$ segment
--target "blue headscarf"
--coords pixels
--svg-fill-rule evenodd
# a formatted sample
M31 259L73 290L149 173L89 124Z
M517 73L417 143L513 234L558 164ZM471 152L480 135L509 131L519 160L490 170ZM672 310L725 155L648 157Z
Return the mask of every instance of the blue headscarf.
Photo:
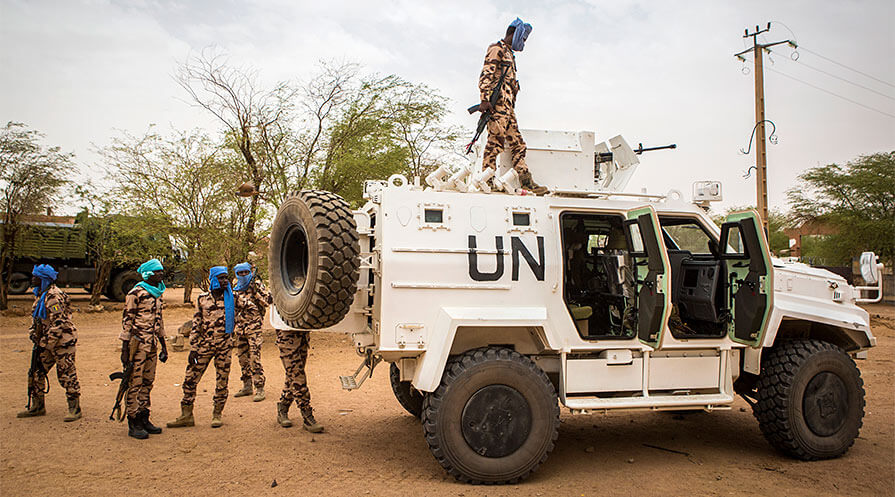
M56 280L58 273L53 267L47 264L40 264L33 267L32 275L40 278L41 282L40 287L34 287L33 294L39 298L37 304L32 314L33 317L44 319L47 317L46 300L47 291L50 285Z
M234 296L230 285L228 281L224 287L225 325L225 331L228 335L233 332L235 325L235 313ZM228 275L228 270L226 266L215 266L210 269L209 274L209 286L210 290L216 290L222 287L217 277L222 274Z
M150 285L146 280L155 274L155 271L163 271L164 268L161 262L157 259L152 259L140 265L137 271L140 274L144 281L139 282L135 285L143 288L151 294L155 298L159 298L166 289L164 282L160 282L157 286Z
M252 270L251 264L247 262L243 262L234 266L234 272L236 273L237 283L234 289L236 291L242 291L246 289L250 284L254 277L254 273ZM249 275L240 276L238 273L242 271L249 271Z
M523 51L525 42L532 30L531 24L525 23L518 17L509 26L515 28L511 47L513 51Z

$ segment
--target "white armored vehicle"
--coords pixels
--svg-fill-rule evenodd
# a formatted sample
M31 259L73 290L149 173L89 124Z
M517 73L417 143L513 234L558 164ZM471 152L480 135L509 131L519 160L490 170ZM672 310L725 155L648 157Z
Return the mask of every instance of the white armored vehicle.
M342 377L343 388L358 388L381 360L390 363L392 388L403 408L420 418L431 452L447 471L462 481L488 483L519 482L545 461L558 435L560 405L577 412L623 409L706 410L729 409L738 394L750 404L768 442L786 454L807 460L836 457L846 452L860 432L864 407L863 383L853 358L862 358L875 343L859 291L831 272L773 259L755 211L730 214L720 228L706 215L708 201L720 199L720 184L709 182L695 185L693 202L686 202L676 190L662 196L622 193L639 159L621 137L596 145L593 133L523 131L529 149L527 161L536 181L553 192L540 198L521 191L505 156L494 178L472 165L455 172L441 168L426 178L427 189L398 176L365 184L366 205L352 213L342 198L324 191L302 191L282 203L272 228L270 256L275 325L306 329L330 328L350 331L362 362L355 375Z

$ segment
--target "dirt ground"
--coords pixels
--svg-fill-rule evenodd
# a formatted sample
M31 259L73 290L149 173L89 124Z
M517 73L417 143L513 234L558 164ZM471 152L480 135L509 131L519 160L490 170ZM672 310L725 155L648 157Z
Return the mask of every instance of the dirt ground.
M873 330L880 343L860 365L867 392L864 426L853 448L842 459L802 463L777 454L764 440L746 403L738 399L732 410L684 415L647 412L575 415L564 412L557 447L540 470L520 485L489 487L464 485L447 476L429 452L416 419L403 411L391 393L386 368L379 368L360 391L342 392L337 375L353 372L359 361L345 335L314 333L308 369L312 403L327 432L313 436L297 427L282 429L275 423L275 406L284 377L271 330L265 330L263 363L267 378L267 400L260 403L230 397L224 413L224 427L209 428L214 377L210 368L199 387L195 427L166 431L143 442L126 437L126 425L108 420L117 387L107 376L118 368L120 312L76 313L74 320L80 335L77 359L84 417L75 423L63 423L65 399L52 370L46 417L16 420L15 414L26 404L26 379L31 345L27 337L28 317L0 317L0 495L322 495L654 495L895 495L895 410L893 404L893 361L895 357L895 307L871 306ZM173 353L167 364L160 364L152 397L154 422L162 426L177 416L187 352ZM192 314L188 307L171 307L165 317L169 336ZM235 358L230 387L231 395L239 388L239 370ZM75 294L75 305L86 307L86 294ZM17 302L30 307L30 300L23 298ZM165 297L179 302L176 292Z

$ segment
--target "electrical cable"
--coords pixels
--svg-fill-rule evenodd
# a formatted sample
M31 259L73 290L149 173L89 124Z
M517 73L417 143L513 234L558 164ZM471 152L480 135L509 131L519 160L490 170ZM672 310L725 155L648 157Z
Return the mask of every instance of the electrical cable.
M895 100L895 97L888 95L873 89L852 81L838 76L818 68L812 66L801 61L802 60L792 60L808 68L826 75L833 78L850 84L886 98L893 100Z
M889 86L895 88L895 84L890 83L886 81L873 76L861 71L848 66L842 63L836 61L816 52L806 48L800 45L797 45L797 49L805 51L823 59L864 76L878 82Z
M881 110L866 105L833 92L807 82L794 77L770 67L766 67L765 69L808 86L846 101L864 108L895 119L895 114L891 114Z

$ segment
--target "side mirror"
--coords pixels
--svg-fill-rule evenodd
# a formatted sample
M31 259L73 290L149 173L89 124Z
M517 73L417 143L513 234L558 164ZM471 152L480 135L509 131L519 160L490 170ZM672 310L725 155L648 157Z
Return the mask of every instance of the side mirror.
M861 274L867 285L874 285L879 281L880 273L877 257L874 252L863 252L860 258L860 264Z

